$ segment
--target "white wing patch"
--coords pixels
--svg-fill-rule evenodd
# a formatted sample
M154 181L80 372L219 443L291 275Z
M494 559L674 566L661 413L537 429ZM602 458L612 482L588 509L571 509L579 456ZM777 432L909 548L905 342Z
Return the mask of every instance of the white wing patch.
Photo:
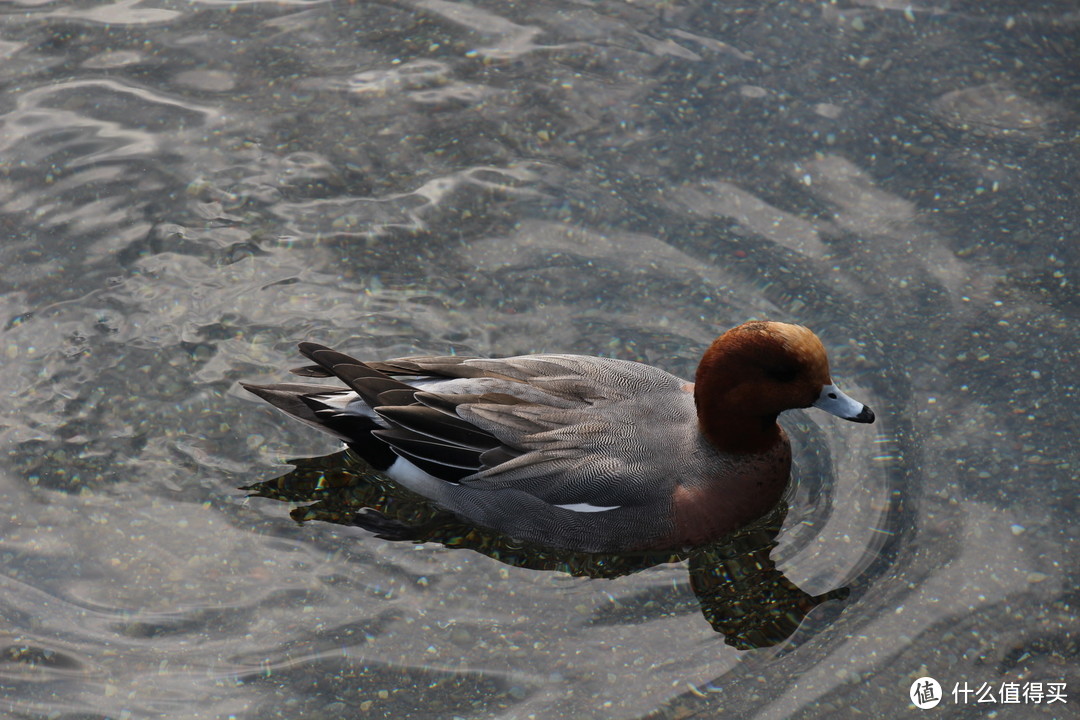
M597 506L586 503L576 503L572 504L558 505L553 506L575 512L591 513L596 512L603 512L616 509L622 506Z

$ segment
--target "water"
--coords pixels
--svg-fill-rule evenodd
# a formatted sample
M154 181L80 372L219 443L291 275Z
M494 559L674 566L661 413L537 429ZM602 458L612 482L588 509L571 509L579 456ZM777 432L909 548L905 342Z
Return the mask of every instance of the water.
M0 7L0 307L2 488L7 510L0 518L0 710L17 718L403 718L792 718L902 716L915 678L937 677L945 694L939 717L1075 718L1080 681L1075 396L1077 221L1077 8L1073 2L618 3L532 2L26 2ZM850 596L818 607L787 642L751 651L728 647L696 606L684 563L661 564L618 579L598 580L511 566L467 549L380 540L355 527L289 520L288 505L237 490L287 472L286 458L334 452L334 445L241 392L236 381L277 382L297 363L293 343L311 338L372 359L419 353L506 355L544 351L614 355L690 375L704 346L720 331L751 316L804 322L824 337L840 386L878 411L878 425L854 426L812 413L789 417L799 467L774 559L788 579L810 594L850 586ZM950 692L959 684L1066 683L1070 702L961 703Z

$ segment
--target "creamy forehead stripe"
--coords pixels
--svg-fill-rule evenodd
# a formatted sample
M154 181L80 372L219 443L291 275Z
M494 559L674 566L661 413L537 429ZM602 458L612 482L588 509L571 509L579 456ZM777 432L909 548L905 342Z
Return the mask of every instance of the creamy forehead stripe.
M814 332L803 326L784 323L770 322L766 324L772 334L780 339L784 348L794 356L798 358L809 367L816 368L822 376L822 380L828 379L830 374L827 353L822 342Z
M798 352L807 354L816 355L825 353L824 347L817 335L807 328L802 326L778 323L770 323L771 329L783 339L784 345Z

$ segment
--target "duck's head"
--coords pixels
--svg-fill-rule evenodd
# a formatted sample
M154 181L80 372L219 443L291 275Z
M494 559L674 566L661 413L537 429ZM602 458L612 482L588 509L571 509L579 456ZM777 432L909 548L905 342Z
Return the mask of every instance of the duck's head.
M840 391L831 379L827 354L819 338L807 328L797 325L767 321L752 321L733 328L716 339L703 356L696 375L695 396L699 419L706 434L717 447L733 451L756 452L766 448L781 435L775 419L780 412L790 409L815 407L852 422L872 423L876 417L871 409Z

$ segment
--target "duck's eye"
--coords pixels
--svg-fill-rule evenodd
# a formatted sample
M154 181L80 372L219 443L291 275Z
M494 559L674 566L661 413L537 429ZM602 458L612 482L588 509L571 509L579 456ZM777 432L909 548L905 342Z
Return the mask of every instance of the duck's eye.
M766 368L766 373L770 379L785 383L793 381L797 377L798 372L796 368L788 365L776 366Z

